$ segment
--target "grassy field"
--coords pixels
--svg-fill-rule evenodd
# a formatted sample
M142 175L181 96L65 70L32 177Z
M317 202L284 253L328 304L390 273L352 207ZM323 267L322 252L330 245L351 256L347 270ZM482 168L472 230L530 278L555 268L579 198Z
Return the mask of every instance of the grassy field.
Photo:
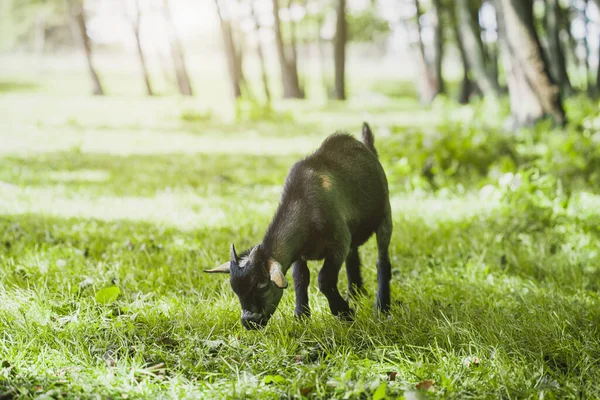
M0 398L377 398L591 398L600 397L600 198L597 194L597 135L592 120L568 131L538 131L506 136L481 123L483 109L441 103L424 110L412 98L357 96L346 105L315 101L277 104L269 120L228 120L206 106L206 98L183 100L170 95L154 99L120 96L94 99L75 89L67 95L44 89L19 76L17 85L7 77L0 88L0 221ZM226 279L201 273L227 258L231 241L240 249L259 242L276 207L288 167L337 128L357 134L364 118L371 122L390 185L395 228L391 247L393 308L388 318L373 316L376 248L372 240L361 251L368 296L356 303L357 318L350 324L331 317L325 299L316 288L317 263L309 264L314 277L310 290L313 317L307 322L293 318L294 290L289 289L265 331L246 332L239 323L239 305ZM529 168L534 156L554 155L548 171ZM437 165L433 180L421 173L424 162L434 154ZM115 300L106 289L120 289ZM345 294L345 275L341 273L340 286Z

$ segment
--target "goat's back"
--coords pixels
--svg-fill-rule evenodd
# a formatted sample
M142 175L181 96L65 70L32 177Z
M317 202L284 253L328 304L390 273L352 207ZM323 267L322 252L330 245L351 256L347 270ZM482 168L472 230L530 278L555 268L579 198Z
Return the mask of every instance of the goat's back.
M295 164L288 175L284 197L288 200L300 200L310 211L309 218L313 224L328 231L338 228L341 222L345 223L352 235L352 242L358 246L368 239L380 223L389 207L387 179L376 154L359 141L347 134L334 134L326 139L316 152Z

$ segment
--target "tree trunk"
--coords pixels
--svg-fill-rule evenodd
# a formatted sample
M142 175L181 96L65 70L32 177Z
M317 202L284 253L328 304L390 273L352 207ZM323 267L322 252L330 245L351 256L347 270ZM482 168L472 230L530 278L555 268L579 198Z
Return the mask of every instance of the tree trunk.
M458 102L461 104L468 104L472 90L474 85L470 78L470 70L465 49L459 33L459 27L456 15L456 10L452 6L449 10L453 29L457 43L461 59L461 63L463 68L463 76L459 93L458 98Z
M512 115L516 126L523 126L530 125L547 116L552 117L556 124L564 125L566 120L558 87L553 83L543 59L541 46L534 27L533 6L533 0L498 0L501 31L500 35L505 64L505 70L508 84Z
M154 93L152 87L148 70L145 57L142 49L140 36L139 27L134 30L139 59L148 96L153 96Z
M420 90L421 102L425 104L430 104L439 92L439 86L434 77L429 63L428 62L424 44L422 38L422 30L421 21L422 13L420 7L420 0L414 0L416 11L417 35L417 57L419 65L420 79Z
M171 15L169 3L169 0L164 0L163 13L167 27L169 37L169 41L177 79L179 90L182 95L187 96L192 96L193 93L185 61L184 52L179 40L174 22Z
M499 93L499 87L491 72L487 69L484 54L484 48L481 37L477 15L477 9L474 10L469 0L455 0L455 11L457 20L459 39L464 47L464 53L470 70L475 81L485 97L496 97Z
M545 25L547 33L548 53L549 66L551 75L554 81L558 84L561 89L563 96L569 96L573 93L566 67L566 60L563 51L560 39L560 26L559 22L560 6L558 0L546 0Z
M86 18L83 3L72 0L67 0L70 11L76 21L79 33L86 57L88 68L93 85L93 95L104 95L104 91L93 63L91 43L87 34L87 29Z
M316 26L317 32L317 46L319 62L319 66L321 75L322 84L325 92L326 98L330 98L330 87L327 75L326 61L326 57L323 40L321 36L321 31L324 23L324 19L321 15L317 15L317 22Z
M139 0L136 0L134 4L135 9L134 11L135 13L131 21L132 30L135 37L137 50L141 68L148 96L153 96L153 91L148 70L144 53L142 47L140 34L140 30L141 14Z
M255 10L255 0L253 0L250 6L251 15L254 25L254 29L256 34L257 42L257 47L256 49L260 64L262 81L266 100L269 105L271 102L271 96L269 88L267 68L261 41L260 38L260 25L258 17Z
M345 68L347 33L346 8L346 0L338 0L336 32L334 43L335 82L335 95L337 100L346 100L345 79Z
M299 85L297 66L295 60L289 60L286 51L282 36L280 19L279 14L279 0L272 0L273 5L274 23L274 29L277 51L280 64L283 88L283 98L303 98L304 94Z
M437 85L436 90L437 91L436 95L445 92L445 86L443 76L443 69L442 67L444 51L444 42L442 20L442 9L441 0L432 0L432 4L434 9L435 17L433 24L434 24L434 41L433 66L432 70L434 79Z
M45 52L46 42L46 24L45 17L42 12L38 12L35 19L34 42L34 47L35 51L39 54L43 54Z
M240 98L242 95L240 77L240 71L238 59L238 53L234 41L231 23L232 22L224 20L220 6L219 0L214 0L217 10L220 23L226 56L228 68L233 94L236 99Z
M589 0L585 0L583 4L583 8L582 12L584 20L584 27L585 27L583 40L585 49L585 65L586 87L589 95L593 95L595 87L592 81L592 72L590 62L591 51L591 47L589 41L590 21L588 12L589 8Z

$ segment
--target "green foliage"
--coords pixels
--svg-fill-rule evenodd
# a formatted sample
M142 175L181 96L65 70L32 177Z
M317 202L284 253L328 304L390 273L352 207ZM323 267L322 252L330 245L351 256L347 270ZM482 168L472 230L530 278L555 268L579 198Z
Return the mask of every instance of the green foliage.
M262 103L255 99L238 99L236 102L236 121L241 122L276 121L282 122L281 123L293 121L293 117L290 113L280 112L273 109L270 103Z
M375 13L374 9L368 8L363 10L349 13L347 15L348 30L349 40L356 42L371 42L390 33L390 27L388 22Z
M110 286L112 287L107 287L100 290L96 293L95 298L98 303L106 305L115 302L118 297L120 293L120 289L115 286Z

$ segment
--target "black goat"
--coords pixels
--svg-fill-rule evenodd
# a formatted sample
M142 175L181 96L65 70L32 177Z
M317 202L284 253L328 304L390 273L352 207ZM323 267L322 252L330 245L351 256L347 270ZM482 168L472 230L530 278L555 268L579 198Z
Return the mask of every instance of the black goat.
M233 243L230 248L230 261L207 272L230 273L230 283L242 306L242 325L248 329L264 326L275 311L287 284L285 274L292 264L296 299L296 316L309 315L308 288L310 277L307 260L325 260L318 277L319 290L327 297L332 314L351 320L353 312L338 290L337 285L339 271L345 260L348 279L348 289L350 298L363 290L358 248L376 232L378 251L378 289L376 304L378 310L385 312L389 309L391 268L388 251L392 229L392 222L387 181L384 171L378 159L371 130L365 122L362 132L362 143L349 135L337 133L327 138L315 153L294 164L287 176L279 207L261 243L237 256Z

